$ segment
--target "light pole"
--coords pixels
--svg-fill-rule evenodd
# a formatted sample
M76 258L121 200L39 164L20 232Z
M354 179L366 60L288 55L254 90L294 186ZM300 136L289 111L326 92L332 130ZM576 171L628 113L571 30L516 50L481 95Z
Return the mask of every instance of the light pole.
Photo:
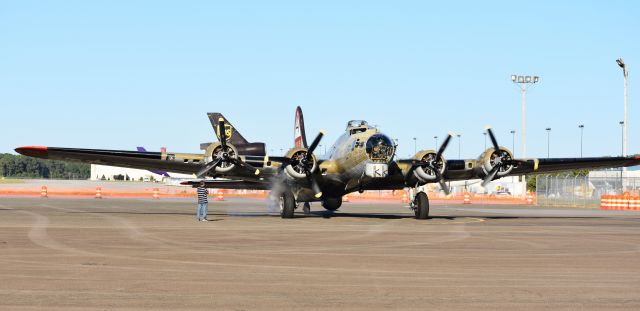
M627 139L628 141L627 133L627 129L628 121L627 117L628 97L628 73L626 65L623 60L624 59L620 58L616 60L617 64L621 67L623 71L624 81L624 109L623 128L623 151L622 155L627 157Z
M512 135L512 151L515 158L515 135L516 131L515 130L511 130L510 132Z
M438 136L434 136L435 142L435 148L437 151L438 147Z
M413 137L414 143L414 154L417 153L417 138L415 137Z
M487 139L487 133L485 132L483 132L484 138L484 148L486 151L487 147L487 142L486 137Z
M621 125L622 133L622 156L625 156L625 123L624 121L620 121L619 124Z
M458 159L462 158L461 157L461 135L459 134L457 134L458 142Z
M583 136L584 124L581 124L577 126L580 128L580 156L582 159L583 155Z
M549 127L548 126L545 130L547 131L547 158L551 157L549 156L550 152L550 134L551 128Z
M526 159L526 98L526 94L528 86L539 82L539 76L524 76L512 75L511 78L513 83L514 83L520 88L522 96L522 157Z

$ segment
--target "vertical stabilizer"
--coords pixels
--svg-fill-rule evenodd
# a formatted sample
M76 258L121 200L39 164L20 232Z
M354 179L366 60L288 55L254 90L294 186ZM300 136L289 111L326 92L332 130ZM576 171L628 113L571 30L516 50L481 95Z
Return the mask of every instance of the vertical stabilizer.
M298 106L296 110L295 116L294 139L294 144L295 148L306 148L308 147L306 139L304 124L303 114L300 106Z
M248 142L224 116L220 113L215 112L213 113L207 113L217 138L220 140L220 135L217 130L218 126L218 122L221 117L225 120L225 131L226 137L228 142L235 145L248 144Z

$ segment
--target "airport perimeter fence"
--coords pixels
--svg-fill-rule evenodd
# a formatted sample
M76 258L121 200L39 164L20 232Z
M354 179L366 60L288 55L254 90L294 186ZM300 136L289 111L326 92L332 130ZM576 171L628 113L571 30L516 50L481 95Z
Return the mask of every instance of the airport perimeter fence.
M582 176L560 175L538 175L536 183L537 204L546 206L599 208L602 195L620 195L627 193L632 196L640 196L640 178L634 177L596 177Z

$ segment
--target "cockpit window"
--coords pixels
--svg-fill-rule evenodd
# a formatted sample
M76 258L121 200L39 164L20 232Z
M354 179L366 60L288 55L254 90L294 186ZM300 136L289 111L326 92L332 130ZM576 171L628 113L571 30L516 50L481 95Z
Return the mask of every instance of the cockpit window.
M366 152L371 160L378 161L383 161L387 162L390 161L394 154L394 146L391 140L386 136L382 134L375 134L370 137L367 141L366 146Z
M368 127L368 125L367 121L361 120L350 120L347 125L347 129L353 128L364 127Z

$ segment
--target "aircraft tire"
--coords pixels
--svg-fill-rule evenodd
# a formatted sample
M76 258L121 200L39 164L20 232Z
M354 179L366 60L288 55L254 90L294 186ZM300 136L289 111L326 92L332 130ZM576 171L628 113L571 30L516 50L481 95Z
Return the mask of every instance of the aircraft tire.
M281 212L281 218L285 219L289 219L294 217L294 211L296 206L295 199L291 191L286 190L280 194L279 201Z
M415 212L415 218L418 219L428 219L429 217L429 200L427 195L423 192L418 192L420 193L417 193L414 200Z
M342 198L340 197L336 197L338 198L326 198L322 201L322 205L326 210L331 211L335 211L340 208L342 203Z

